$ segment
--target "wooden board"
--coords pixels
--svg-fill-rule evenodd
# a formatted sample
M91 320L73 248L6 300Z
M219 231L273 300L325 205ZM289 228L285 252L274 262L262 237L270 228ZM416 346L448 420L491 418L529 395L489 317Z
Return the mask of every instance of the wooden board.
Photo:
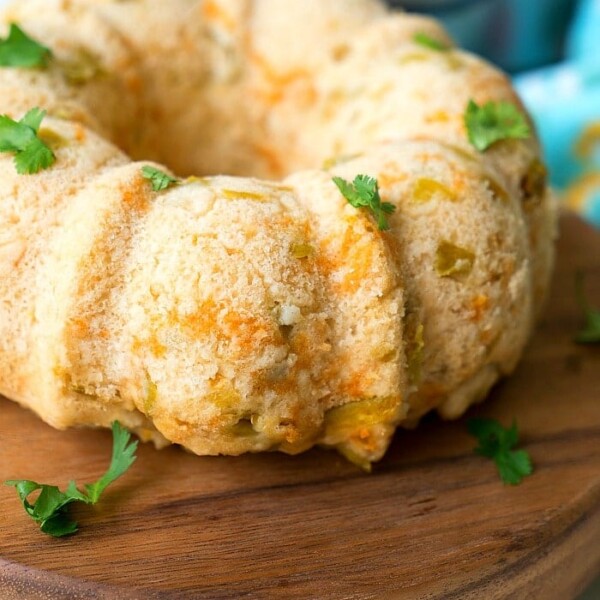
M589 295L600 306L600 237L571 215L563 218L557 270L548 311L516 374L495 390L488 402L468 414L493 416L507 423L517 418L536 473L517 488L502 486L491 462L472 454L474 440L466 434L465 419L446 424L431 416L414 432L399 432L389 453L369 477L331 452L315 450L294 458L276 454L223 458L198 458L173 448L158 453L150 446L141 447L135 467L109 490L100 505L77 511L82 530L75 537L57 540L43 536L25 515L12 488L0 487L0 598L8 598L298 598L524 598L565 599L574 597L600 570L600 347L579 347L570 340L582 321L574 297L574 272L579 268L586 270ZM63 485L72 477L81 482L94 480L105 469L112 444L108 431L56 432L16 405L0 399L0 479L25 478Z

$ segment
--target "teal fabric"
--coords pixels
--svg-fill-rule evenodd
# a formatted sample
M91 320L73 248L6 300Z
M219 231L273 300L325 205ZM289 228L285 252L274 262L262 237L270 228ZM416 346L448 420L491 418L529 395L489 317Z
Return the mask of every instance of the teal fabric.
M539 67L562 60L565 36L576 5L576 0L387 0L394 5L416 12L426 12L442 20L447 29L462 47L485 57L509 72L515 72Z
M581 0L569 33L566 49L566 59L563 63L515 77L515 84L525 103L533 115L541 137L550 171L552 183L564 193L565 200L600 228L600 0Z

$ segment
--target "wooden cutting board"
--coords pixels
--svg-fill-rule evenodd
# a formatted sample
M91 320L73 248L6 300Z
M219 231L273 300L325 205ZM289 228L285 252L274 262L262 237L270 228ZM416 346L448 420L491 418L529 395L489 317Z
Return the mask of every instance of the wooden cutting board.
M415 431L398 433L389 454L368 476L329 451L314 450L295 458L276 454L223 458L198 458L173 448L158 452L148 445L140 448L137 464L108 491L99 505L78 510L81 532L74 537L57 540L42 535L25 515L12 488L0 487L0 599L81 598L379 598L573 598L600 570L600 347L579 347L570 340L582 322L574 297L575 269L586 270L589 297L600 306L600 237L573 216L563 219L557 269L547 313L516 374L496 388L488 402L468 414L492 416L507 424L517 418L524 445L534 459L535 474L518 487L503 487L491 462L472 453L474 440L466 434L466 419L446 424L431 416ZM0 479L27 478L63 486L71 477L82 483L96 479L106 467L111 450L111 435L104 431L56 432L16 405L0 399Z

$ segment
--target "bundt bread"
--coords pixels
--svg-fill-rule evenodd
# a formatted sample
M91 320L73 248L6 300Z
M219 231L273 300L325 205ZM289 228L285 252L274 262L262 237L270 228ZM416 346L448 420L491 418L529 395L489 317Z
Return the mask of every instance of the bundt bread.
M532 132L475 148L465 121L467 106L505 103L527 118L506 77L481 60L454 48L446 33L433 20L393 12L376 0L18 0L2 13L4 40L15 27L48 51L38 65L24 67L0 61L0 111L7 124L44 117L36 136L53 152L51 162L22 175L14 166L11 144L0 144L0 393L33 410L54 427L107 426L115 419L157 445L176 443L200 455L269 450L297 453L317 444L333 447L364 468L384 454L397 425L412 426L432 408L449 418L457 417L515 367L542 306L552 266L555 217L537 140ZM380 192L386 215L379 220L351 203L340 185L369 179L374 198Z

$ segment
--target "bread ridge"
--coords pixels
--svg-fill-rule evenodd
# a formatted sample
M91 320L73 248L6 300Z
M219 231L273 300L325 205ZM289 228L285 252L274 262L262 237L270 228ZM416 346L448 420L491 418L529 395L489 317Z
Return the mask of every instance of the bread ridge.
M542 306L553 261L554 211L548 187L524 192L524 181L540 161L537 138L499 143L482 155L469 146L461 117L467 101L508 100L522 107L505 76L480 60L456 50L437 54L414 43L414 34L422 32L452 44L446 33L432 19L391 13L378 0L290 1L293 22L272 10L273 0L178 0L176 7L153 0L126 3L107 0L26 0L4 12L4 20L18 20L60 57L44 72L0 69L0 109L16 118L36 103L50 112L44 123L58 158L55 168L20 181L8 157L0 157L9 199L23 186L34 201L0 210L6 224L19 220L0 256L0 267L13 272L0 295L13 300L3 308L4 346L0 345L0 391L29 407L54 426L108 426L114 418L159 445L175 441L198 454L236 453L274 449L296 454L315 444L332 446L365 468L383 455L397 425L412 426L433 407L448 419L457 417L515 367ZM350 206L334 187L333 175L351 180L361 172L377 178L384 199L396 207L389 232L380 232L367 214ZM245 177L196 176L156 193L140 171L154 159L167 162L179 174L224 172L279 179L280 183ZM435 271L441 241L466 248L476 256L465 277L451 277ZM69 81L67 65L89 55L98 58L100 67L84 82ZM42 188L69 164L53 194L36 197L34 187ZM415 191L424 179L442 186L422 199ZM36 222L38 240L23 250L25 233ZM96 133L144 161L134 163ZM261 35L276 19L279 24L273 39ZM18 266L23 251L29 254L27 269ZM33 207L42 218L22 219ZM189 76L191 60L200 68Z

